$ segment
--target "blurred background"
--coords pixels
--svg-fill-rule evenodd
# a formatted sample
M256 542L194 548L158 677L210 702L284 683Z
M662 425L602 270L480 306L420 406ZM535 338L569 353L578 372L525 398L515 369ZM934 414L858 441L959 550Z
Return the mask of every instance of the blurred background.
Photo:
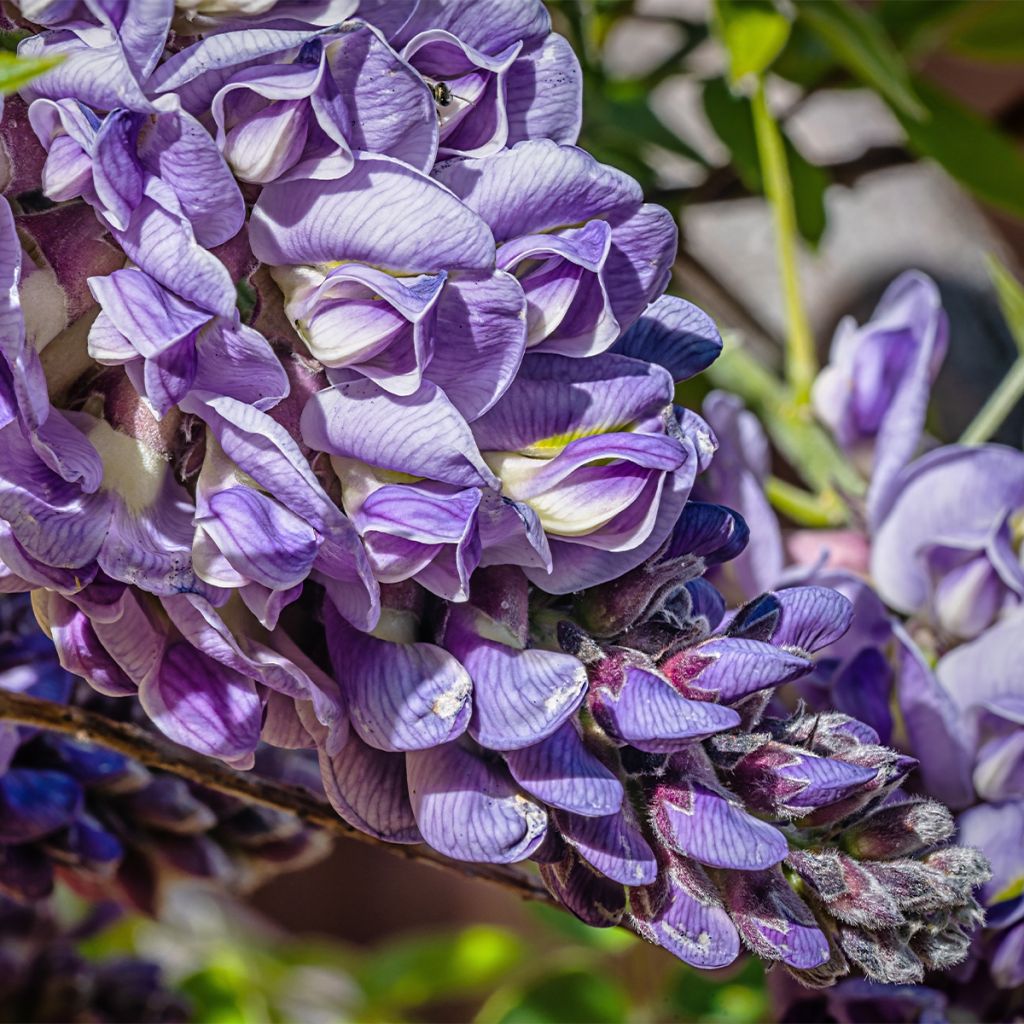
M770 104L783 130L802 240L801 268L808 314L822 353L844 313L866 319L886 284L903 269L918 267L938 280L951 321L952 348L937 386L933 434L954 441L1014 359L1014 344L1000 315L985 259L991 253L1019 277L1024 250L1024 3L1013 0L886 0L862 4L805 0L787 8L795 24L768 84ZM161 961L204 1021L359 1021L602 1022L639 1021L753 1022L771 1019L761 967L750 963L703 976L621 930L595 931L545 907L528 906L497 888L341 840L330 857L311 869L271 881L238 907L191 890L173 899L167 922L124 921L91 942L94 954L134 950ZM749 101L730 92L709 6L704 0L564 0L550 5L556 28L571 40L584 68L584 119L581 146L639 179L649 199L676 212L683 237L672 290L703 305L722 326L741 331L763 361L776 362L785 320L770 211L763 197ZM1000 438L1019 445L1024 428L1024 409L1018 408L1003 426Z

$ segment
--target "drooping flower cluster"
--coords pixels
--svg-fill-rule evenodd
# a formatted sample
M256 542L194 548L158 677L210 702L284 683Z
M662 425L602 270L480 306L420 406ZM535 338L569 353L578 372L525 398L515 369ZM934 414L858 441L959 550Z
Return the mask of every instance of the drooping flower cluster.
M84 919L71 924L59 920L49 904L24 905L0 896L0 928L5 940L0 960L0 1015L4 1021L60 1021L72 1024L120 1024L131 1021L140 1024L175 1024L193 1019L188 1004L178 995L167 989L159 965L145 960L125 956L99 960L87 959L75 950L77 944L94 936L117 918L117 908L108 904L95 906Z
M699 573L743 549L746 528L728 509L686 501L717 443L703 419L673 405L674 384L707 367L722 345L712 322L687 302L666 296L677 232L669 212L645 203L637 183L578 149L580 67L537 0L329 0L307 3L105 5L86 1L22 7L33 24L21 52L64 59L7 105L4 135L10 182L0 230L4 301L0 382L0 589L37 591L35 607L65 666L107 696L134 697L168 737L241 768L251 767L258 743L317 750L326 793L346 821L387 841L427 843L457 860L542 860L548 885L577 914L606 923L627 913L638 930L702 967L731 960L740 942L822 983L856 965L872 976L954 962L977 915L972 895L985 870L969 851L949 846L940 810L879 809L911 767L853 719L761 719L772 687L812 671L811 652L846 629L846 604L822 589L771 595L722 625L725 602ZM857 826L867 846L841 852L838 835Z
M1020 713L1024 692L1020 669L1024 654L1024 561L1021 544L1024 519L1024 453L998 444L938 446L911 462L919 444L932 380L945 351L946 325L936 286L921 274L906 274L890 286L872 320L861 328L843 323L832 346L832 363L819 376L815 391L819 413L839 444L861 460L871 473L862 528L842 531L797 531L788 538L791 569L787 576L837 588L853 602L855 612L850 632L820 653L814 672L796 686L812 710L838 709L872 725L884 742L898 744L921 761L911 787L958 810L959 841L982 850L992 863L992 877L979 892L988 909L988 927L955 977L961 984L931 978L956 1004L987 1019L999 1018L1024 983L1024 855L1021 840L1024 817L1024 731ZM779 527L755 485L744 505L760 552L747 558L775 568L763 585L785 578ZM751 437L740 438L719 412L736 402L729 396L714 396L706 410L722 445L754 480L760 470L744 455L768 444L752 415L744 413ZM913 1020L939 999L906 992L890 1008ZM860 986L846 988L852 1001L891 998ZM831 1011L839 1020L845 1012L838 993ZM737 574L729 582L747 585L750 580Z
M0 722L0 894L28 906L46 900L58 877L85 896L111 898L145 913L156 913L163 890L178 878L237 888L248 886L269 874L302 868L328 851L326 840L286 814L251 806L145 767L120 754L67 736ZM75 702L114 715L127 707L97 696L59 667L53 647L35 624L27 598L11 595L0 598L0 688L62 703Z

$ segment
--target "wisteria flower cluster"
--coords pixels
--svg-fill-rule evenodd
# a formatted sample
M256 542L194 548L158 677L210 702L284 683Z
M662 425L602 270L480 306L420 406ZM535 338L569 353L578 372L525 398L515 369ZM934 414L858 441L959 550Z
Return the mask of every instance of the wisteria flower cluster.
M773 687L813 672L813 654L848 629L849 602L822 586L778 590L729 615L703 570L742 551L748 528L728 507L687 499L717 447L707 422L673 403L674 385L708 366L722 346L712 321L684 300L666 296L677 231L668 211L645 203L637 183L574 146L580 123L580 67L537 0L418 0L114 5L84 2L22 5L30 32L19 51L63 60L6 105L4 133L9 181L0 230L4 302L0 383L0 590L35 590L35 608L65 667L109 697L133 697L171 739L245 770L260 744L317 750L326 794L345 821L387 842L424 843L458 861L540 861L546 884L567 907L595 925L623 921L698 967L722 966L747 947L821 985L857 967L872 978L912 976L962 960L981 913L973 894L988 870L974 850L948 845L952 823L942 807L898 792L914 761L887 748L873 728L841 713L764 717Z
M161 772L154 772L116 752L66 736L0 722L0 895L34 907L50 896L58 878L87 898L114 898L123 906L155 915L169 887L180 880L236 889L246 889L265 877L306 866L327 852L326 836L306 828L293 816L244 803ZM60 668L53 648L34 622L27 596L11 595L0 598L0 689L63 703L81 704L116 718L131 706L99 695Z
M934 446L917 459L931 386L945 353L948 328L936 285L922 273L910 272L894 281L867 325L841 324L833 343L831 361L816 380L816 407L838 443L864 467L870 483L860 525L844 531L796 531L789 536L786 556L778 523L763 496L764 460L748 454L767 451L767 441L756 420L732 396L712 395L704 410L748 485L742 505L756 542L744 554L746 573L734 573L728 582L741 590L796 579L832 586L854 602L852 629L820 654L814 672L796 685L810 709L839 709L873 726L884 742L896 744L920 760L920 769L907 784L955 809L960 840L985 852L993 872L980 894L988 909L988 926L975 942L969 962L947 978L929 977L936 990L881 993L851 983L833 997L830 1015L843 1020L860 1001L889 1000L893 1019L915 1020L929 1007L942 1015L947 999L982 1019L1003 1019L1024 982L1024 731L1020 712L1024 698L1024 561L1021 544L1024 519L1024 453L1000 444ZM711 496L728 496L712 473L704 479Z

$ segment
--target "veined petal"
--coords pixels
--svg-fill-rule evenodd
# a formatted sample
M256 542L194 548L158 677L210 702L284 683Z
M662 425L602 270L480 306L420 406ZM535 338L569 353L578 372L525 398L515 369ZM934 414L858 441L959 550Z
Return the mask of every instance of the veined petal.
M353 170L340 181L305 181L265 186L254 208L249 227L252 250L261 261L272 264L331 263L343 258L410 273L433 273L448 269L488 269L494 258L493 240L485 224L445 189L411 167L382 156L359 156ZM447 227L440 241L434 226L442 221Z
M422 476L460 486L497 486L497 482L479 454L468 426L441 391L429 381L413 396L390 396L368 381L354 381L314 395L304 409L301 421L302 437L310 447L336 455L357 459L372 466Z
M426 842L435 849L456 860L510 863L528 858L543 841L547 831L547 814L544 808L517 791L503 766L486 762L456 742L406 754L407 773L411 802L417 823Z
M564 811L556 811L554 817L566 840L589 863L605 876L628 886L649 885L655 881L658 868L654 853L632 818L632 814L625 807L611 815L599 817L585 817Z
M624 790L618 778L587 749L574 723L566 722L548 737L525 748L506 752L504 756L513 778L529 793L550 806L586 816L600 816L614 813L622 804Z
M472 684L469 674L450 654L429 643L399 644L380 639L351 628L327 608L328 642L335 670L347 694L352 724L364 741L381 750L400 751L434 747L452 740L465 730L470 717Z
M167 649L158 669L143 681L139 689L140 702L156 726L168 737L200 753L224 759L237 759L253 753L259 740L261 704L253 682L203 654L187 643L177 643Z
M415 820L409 798L404 755L379 750L364 743L357 735L353 735L339 752L330 758L324 749L319 750L320 767L326 795L338 814L353 827L385 841L399 843L417 843L423 841Z

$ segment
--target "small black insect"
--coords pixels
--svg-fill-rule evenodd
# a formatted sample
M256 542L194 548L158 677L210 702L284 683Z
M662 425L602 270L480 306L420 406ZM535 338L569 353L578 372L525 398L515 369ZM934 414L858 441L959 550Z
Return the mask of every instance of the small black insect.
M446 82L436 82L431 85L430 88L437 105L441 107L446 107L450 105L454 97L454 95Z

